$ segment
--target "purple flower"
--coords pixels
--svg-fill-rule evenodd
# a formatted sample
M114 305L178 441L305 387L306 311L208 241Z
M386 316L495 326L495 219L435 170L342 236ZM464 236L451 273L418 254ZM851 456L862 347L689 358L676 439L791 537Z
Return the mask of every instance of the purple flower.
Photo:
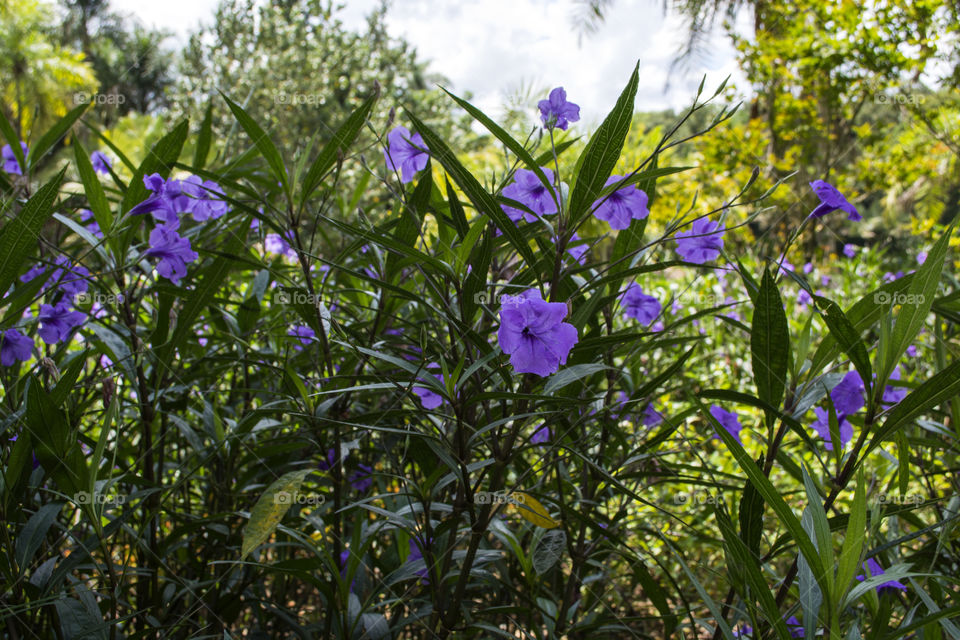
M195 200L191 207L194 220L201 222L222 217L229 209L229 204L222 199L224 194L220 186L215 181L203 180L196 176L191 176L182 183L184 192Z
M865 385L858 372L854 370L847 373L838 385L834 387L830 395L836 411L838 415L842 414L845 416L853 415L864 406L865 402L864 396L865 390Z
M103 239L104 235L95 219L93 212L88 209L80 209L79 211L81 222L90 222L86 225L86 229L95 237Z
M501 324L498 333L498 341L503 352L511 356L510 361L517 373L531 373L544 377L556 372L561 364L565 364L569 352L578 341L578 333L574 326L563 321L568 311L565 303L552 303L544 301L537 289L529 289L519 296L509 298L503 302L500 314Z
M427 546L433 543L432 539L427 540L425 544L417 538L411 538L409 542L409 554L407 558L407 563L412 564L425 561L422 553L421 546ZM429 569L424 565L423 569L417 569L414 573L421 578L421 584L429 584Z
M749 625L745 624L734 630L733 634L735 638L739 638L748 637L753 633L753 628Z
M915 345L909 345L906 351L906 355L913 358L917 357L917 350Z
M798 619L794 616L789 616L785 621L791 636L795 638L804 638L804 628Z
M589 248L587 244L580 244L574 245L572 244L580 241L578 234L574 233L571 237L566 250L574 259L578 264L583 265L586 261L585 255Z
M415 173L425 168L430 155L425 151L425 144L420 133L411 133L406 127L397 126L388 135L388 148L383 152L388 170L395 172L401 171L401 183L408 183L413 180Z
M814 267L814 265L810 262L806 262L808 263L805 263L802 269L804 274L809 274L813 271Z
M2 149L3 168L5 172L9 174L22 175L22 170L10 145L5 145ZM28 150L27 145L23 142L19 142L25 159L27 158Z
M640 286L635 283L631 283L623 294L621 304L624 308L624 315L629 318L634 318L644 325L648 325L656 319L662 312L662 307L658 300L654 297L645 294Z
M96 150L91 153L90 160L96 173L107 174L112 166L112 162L108 156L99 150Z
M855 207L834 187L825 181L821 180L816 180L809 183L811 187L821 202L811 213L809 217L820 218L829 213L839 209L848 213L848 219L854 221L860 221L862 218Z
M530 444L545 444L549 442L551 437L551 432L549 428L545 423L541 427L534 432L530 439Z
M426 409L435 409L443 403L443 396L435 392L432 388L415 386L411 391L420 398L421 405ZM443 383L443 379L442 375L433 375L442 385Z
M341 552L339 556L340 572L341 578L345 580L346 576L348 567L348 562L350 555L350 550L347 549ZM356 576L351 584L350 589L351 593L355 590L356 584Z
M563 87L556 87L550 93L548 99L539 101L538 106L544 126L549 129L555 127L565 131L570 123L580 120L580 106L566 100L566 93Z
M817 419L811 425L820 438L824 440L824 446L826 450L833 451L833 444L830 432L829 419L829 411L820 407L815 407L814 411ZM845 448L852 438L853 434L853 427L843 414L838 414L838 428L841 446L841 450Z
M55 344L68 338L74 329L82 324L85 318L85 314L78 311L71 311L67 302L63 301L55 305L41 304L39 316L40 326L38 333L46 344Z
M647 194L632 184L615 191L605 198L599 199L593 203L594 215L599 219L607 222L612 229L617 230L627 229L633 219L645 219L649 214ZM622 181L622 176L612 175L606 180L605 187Z
M186 275L186 263L195 261L200 257L191 247L189 239L181 237L174 229L162 225L154 228L149 235L150 248L145 252L145 256L158 257L157 271L162 276L168 279L175 285L179 285L181 278Z
M24 274L20 276L21 282L25 283L30 281L45 272L46 268L43 264L36 264L31 268Z
M175 230L179 228L179 214L191 211L197 199L191 197L184 192L183 184L177 180L164 180L159 174L155 173L143 177L144 186L153 193L148 198L131 209L129 215L152 214L170 229Z
M335 454L335 450L332 448L327 451L326 458L321 460L318 464L318 468L322 471L328 471L334 466L336 458Z
M724 429L740 443L742 444L740 433L742 429L738 416L735 412L727 412L718 405L714 405L709 408L710 413L721 425Z
M296 350L302 350L302 345L310 345L315 335L315 333L313 329L306 325L295 325L288 330L287 335L296 338L300 344L293 345Z
M502 196L519 202L539 216L550 215L557 213L557 204L553 195L553 191L545 186L533 171L522 169L517 169L514 175L514 181L503 189ZM525 211L506 205L502 205L503 210L513 222L518 223L522 218L528 222L533 222L537 220L537 216ZM552 184L554 179L553 173L550 169L541 168L548 181Z
M25 336L15 329L10 329L6 331L0 331L0 363L4 366L12 366L16 361L25 362L31 358L34 342L29 337Z
M64 255L60 255L53 261L58 267L51 275L50 281L59 286L60 290L70 297L87 291L89 286L86 280L90 275L89 271L81 265L73 265L68 257Z
M842 252L846 257L851 259L855 257L857 252L857 246L850 243L846 243L843 248Z
M891 408L896 404L902 401L906 396L908 392L906 388L898 386L887 385L884 390L882 397L882 404L887 409ZM900 381L902 376L898 365L890 375L890 380Z
M349 477L349 481L353 489L359 492L365 492L373 485L372 472L372 468L359 462L358 467Z
M645 426L655 426L659 424L663 421L663 416L654 407L652 403L647 405L641 417L642 423Z
M719 223L710 221L706 218L699 218L693 222L691 230L686 232L680 232L676 234L677 252L685 261L698 264L703 264L717 258L724 245L723 236L725 229L719 227Z
M797 297L797 303L801 306L807 306L812 301L812 297L805 289L801 289Z
M862 574L855 576L858 581L864 581L869 577L884 576L885 572L876 560L872 558L868 558L863 565L864 570L869 576ZM896 590L907 591L907 586L896 580L889 580L878 585L876 588L878 594L883 592L883 590Z
M922 251L917 254L916 259L918 264L924 264L928 256L928 254L926 251Z
M297 257L296 251L290 246L289 242L292 242L292 232L288 231L282 236L275 233L270 233L265 237L264 244L264 249L268 254L281 255L292 259Z

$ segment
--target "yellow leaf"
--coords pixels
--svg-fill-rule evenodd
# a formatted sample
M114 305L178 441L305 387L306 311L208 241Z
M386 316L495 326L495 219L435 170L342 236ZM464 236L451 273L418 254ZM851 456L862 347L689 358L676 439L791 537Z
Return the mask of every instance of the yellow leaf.
M533 524L542 528L550 529L560 526L558 522L553 520L546 508L541 503L531 496L522 492L515 492L510 495L510 505L519 511L520 515Z
M269 538L291 505L296 502L299 489L305 477L314 470L307 469L290 472L282 476L272 483L259 499L250 513L250 518L244 530L241 554L241 558L245 558L253 550Z

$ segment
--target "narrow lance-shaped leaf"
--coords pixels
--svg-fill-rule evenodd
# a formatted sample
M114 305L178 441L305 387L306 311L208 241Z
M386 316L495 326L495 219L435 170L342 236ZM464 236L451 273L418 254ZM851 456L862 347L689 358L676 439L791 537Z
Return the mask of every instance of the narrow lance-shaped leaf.
M300 205L303 206L318 186L323 177L333 166L339 154L344 154L356 138L367 119L373 106L378 98L378 94L374 94L364 101L335 132L332 139L328 142L314 161L306 175L301 192Z
M803 528L799 520L770 481L743 448L741 444L710 414L699 400L695 399L703 415L707 418L717 434L721 438L733 455L737 463L745 473L748 479L771 507L787 529L802 554L806 558L825 597L829 597L829 590L824 567L817 550Z
M613 109L591 137L578 162L579 170L570 195L569 210L572 226L576 226L580 219L586 215L591 205L597 198L611 174L619 158L632 121L635 97L639 82L639 61L634 69L628 82Z
M513 247L524 259L528 266L537 265L537 260L529 245L522 237L515 224L505 213L497 201L458 160L452 151L439 136L414 115L408 112L409 117L429 148L431 156L442 165L478 211L490 217L508 239Z
M71 110L61 118L49 129L44 134L33 146L29 151L28 158L31 170L39 165L40 162L46 154L58 141L64 137L72 126L88 107L90 104L84 103Z
M941 236L935 246L931 249L925 262L916 272L898 313L889 344L880 344L879 352L886 355L882 359L882 367L879 367L877 385L884 385L903 354L923 326L934 300L938 287L948 246L956 223L953 223ZM898 301L891 299L891 304Z
M113 225L113 217L103 188L93 168L86 150L77 139L74 143L75 158L84 189L90 208L99 227L106 236ZM120 249L115 237L108 237L108 241L116 254Z
M42 227L52 214L66 166L62 170L36 192L16 215L9 219L0 231L0 296L4 295L19 273L23 263L29 254L36 248Z
M827 326L830 333L850 359L865 384L868 397L870 392L872 377L872 371L867 349L856 329L836 303L823 297L814 295L813 297L817 305L823 308L822 317Z
M297 501L299 490L306 476L311 473L313 469L306 469L288 472L273 482L261 496L251 511L249 521L244 529L241 553L241 558L245 558L252 551L270 537L291 505Z
M752 366L759 397L770 405L779 408L784 394L788 366L790 343L789 329L782 301L775 281L769 270L765 268L759 292L756 297L751 333ZM768 420L772 417L768 414Z
M274 143L256 121L246 113L244 109L229 99L226 95L220 92L237 120L257 149L267 162L274 176L278 180L289 199L290 193L288 175L283 161Z

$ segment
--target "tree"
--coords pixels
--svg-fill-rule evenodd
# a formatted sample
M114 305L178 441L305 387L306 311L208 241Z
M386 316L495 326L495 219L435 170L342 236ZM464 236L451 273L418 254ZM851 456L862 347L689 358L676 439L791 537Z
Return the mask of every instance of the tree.
M175 108L187 113L199 113L212 99L214 130L224 136L235 124L216 92L221 91L243 105L244 109L269 132L278 145L287 149L297 148L316 136L319 142L327 140L332 130L379 84L383 97L371 118L385 125L391 110L408 101L417 103L419 113L436 118L447 111L439 96L426 94L440 78L428 75L425 64L417 59L416 52L408 43L390 38L384 25L385 5L369 16L366 33L353 33L336 16L338 8L329 0L291 0L257 3L252 0L223 0L216 14L215 24L192 36L182 61Z
M96 84L93 70L80 51L58 45L49 28L55 18L52 6L40 0L5 0L0 6L0 76L3 80L0 102L5 116L10 119L19 136L24 139L30 129L41 129L76 105L75 94L95 90Z
M117 97L109 103L114 109L100 111L105 124L111 124L115 118L133 111L144 113L160 111L170 105L165 91L172 83L173 54L162 46L169 36L168 32L148 29L134 19L109 11L109 0L63 0L65 14L62 29L64 43L82 50L93 67L99 84L98 92L103 95Z

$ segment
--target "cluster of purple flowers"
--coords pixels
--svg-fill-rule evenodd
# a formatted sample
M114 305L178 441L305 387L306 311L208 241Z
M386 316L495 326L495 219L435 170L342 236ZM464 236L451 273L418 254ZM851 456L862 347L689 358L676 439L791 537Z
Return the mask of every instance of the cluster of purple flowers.
M165 179L156 173L143 177L144 185L152 192L148 198L131 209L130 215L152 214L162 223L151 231L147 256L159 259L157 272L177 285L186 273L186 264L197 260L200 256L192 249L189 239L182 237L179 233L181 214L190 214L198 223L222 217L229 209L229 205L223 198L223 192L217 183L192 175L183 180Z
M68 341L73 333L86 320L86 314L74 308L75 296L86 292L89 287L87 280L91 274L83 265L75 264L65 255L59 255L53 262L53 270L41 286L41 291L50 297L52 303L41 303L37 319L39 323L38 335L45 343L50 345ZM14 328L0 332L0 364L11 367L14 363L28 361L32 355L34 340ZM26 283L40 277L50 269L50 265L36 264L20 277L20 281Z

